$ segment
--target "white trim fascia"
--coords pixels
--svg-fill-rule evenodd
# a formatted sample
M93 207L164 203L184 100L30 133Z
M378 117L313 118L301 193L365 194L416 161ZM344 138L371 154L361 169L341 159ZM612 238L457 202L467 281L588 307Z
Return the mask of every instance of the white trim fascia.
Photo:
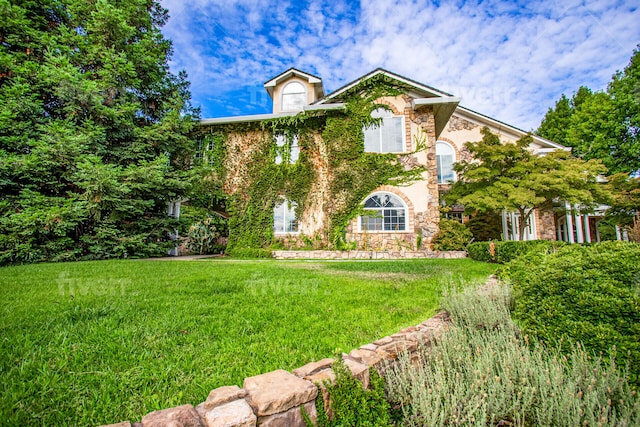
M336 110L345 109L345 104L343 103L329 103L331 104L313 105L308 105L304 106L304 111L330 110Z
M449 97L445 97L423 98L416 98L412 100L412 106L414 110L419 107L425 105L448 104L446 103L456 104L460 102L462 98L458 97L451 96Z
M253 122L272 119L282 117L290 117L298 114L301 112L284 112L280 113L274 114L273 113L253 115L237 116L214 118L202 119L200 122L201 125L208 125L225 124L245 122ZM345 105L342 103L332 103L334 104L314 105L305 105L303 111L339 110L344 109Z
M244 122L252 122L265 120L282 117L287 117L296 115L299 112L288 112L284 113L272 114L274 113L266 114L249 115L241 116L224 117L203 119L200 122L201 125L207 125L222 124Z
M273 78L265 83L264 82L264 87L272 87L276 86L278 81L288 77L292 75L306 79L310 84L317 84L323 82L320 78L296 69L295 68L291 68Z

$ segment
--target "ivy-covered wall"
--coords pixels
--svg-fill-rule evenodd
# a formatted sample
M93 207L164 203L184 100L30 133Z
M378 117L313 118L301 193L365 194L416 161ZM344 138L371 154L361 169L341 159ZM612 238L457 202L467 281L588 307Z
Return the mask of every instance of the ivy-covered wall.
M306 111L292 117L281 117L264 121L203 126L205 142L212 142L213 165L212 178L218 182L228 196L227 206L230 216L228 250L271 247L304 247L346 249L366 248L389 249L413 248L429 242L429 237L437 230L438 212L437 183L435 179L435 137L433 113L429 106L414 112L409 97L398 87L382 79L353 90L344 96L345 110ZM367 195L382 188L395 189L402 195L405 190L430 202L410 212L408 233L358 233L354 219L362 212L361 204ZM365 153L363 128L376 124L370 113L381 106L393 110L397 114L405 116L407 152L400 154ZM273 236L273 207L284 198L295 203L300 235ZM288 160L295 135L301 152L296 163ZM276 144L275 135L284 135L286 143L281 147ZM412 197L403 196L410 206ZM283 161L276 162L278 154Z

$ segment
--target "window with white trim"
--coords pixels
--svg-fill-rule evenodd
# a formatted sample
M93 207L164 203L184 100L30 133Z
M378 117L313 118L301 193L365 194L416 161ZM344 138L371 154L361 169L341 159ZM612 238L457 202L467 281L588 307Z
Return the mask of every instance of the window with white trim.
M288 142L287 137L282 134L278 134L274 136L277 148L275 163L278 164L282 163L283 159L286 157L291 165L298 161L300 150L298 143L298 136L294 134Z
M365 147L365 152L382 153L397 153L405 151L404 132L404 117L400 116L394 116L393 112L383 107L374 110L371 114L372 117L382 119L378 125L363 128Z
M439 184L444 184L456 181L455 171L453 169L453 165L456 161L454 148L446 142L438 141L436 144L437 177Z
M273 228L274 234L290 234L299 232L297 219L295 213L296 203L284 199L274 206L273 212L274 224Z
M365 214L360 217L360 231L407 231L407 208L403 201L398 197L392 194L386 193L377 193L368 197L364 203L364 208Z
M283 89L281 111L286 112L295 112L302 111L307 103L307 96L305 87L300 83L295 81L286 85Z

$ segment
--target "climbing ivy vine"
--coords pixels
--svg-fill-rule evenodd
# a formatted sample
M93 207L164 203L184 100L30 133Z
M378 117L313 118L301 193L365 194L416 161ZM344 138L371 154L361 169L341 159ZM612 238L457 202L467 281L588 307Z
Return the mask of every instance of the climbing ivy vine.
M281 117L259 122L222 125L210 128L205 137L212 143L213 156L212 175L229 195L226 204L230 215L228 252L250 248L264 248L278 243L273 233L273 207L283 199L296 203L296 218L300 218L313 197L323 197L322 209L325 224L312 236L300 236L296 243L300 245L309 244L326 248L344 249L348 247L345 237L346 229L350 221L362 212L361 201L378 187L385 185L403 185L419 179L424 169L420 166L406 167L401 158L415 153L392 154L365 153L363 128L377 125L380 119L371 118L371 113L375 108L386 107L375 102L382 97L403 95L403 90L391 81L381 78L356 87L345 94L345 110L304 111L294 116ZM290 155L294 138L301 151L296 162L291 162ZM320 177L325 180L321 196L311 192ZM285 142L280 147L276 142L275 135L283 135ZM276 164L276 156L283 160Z

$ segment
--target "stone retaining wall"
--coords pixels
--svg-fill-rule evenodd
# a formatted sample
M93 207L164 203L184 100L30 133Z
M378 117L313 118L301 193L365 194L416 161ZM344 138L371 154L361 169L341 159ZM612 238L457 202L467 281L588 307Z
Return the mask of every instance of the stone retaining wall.
M272 256L277 259L355 259L359 260L366 259L413 259L436 258L463 258L467 257L467 253L463 251L433 252L435 251L362 251L364 250L344 251L312 250L277 250L272 252Z
M315 423L317 414L315 404L318 388L325 380L333 381L335 376L331 366L335 360L329 358L309 363L292 371L278 370L245 379L242 388L235 386L225 386L212 390L206 400L195 407L189 404L152 412L143 417L141 422L132 423L128 421L101 427L252 427L256 426L275 427L305 427L302 415L302 407ZM443 331L449 321L446 313L442 312L414 327L405 328L399 332L353 350L348 354L343 354L344 363L366 389L369 385L369 368L372 367L383 375L385 369L396 361L400 353L405 352L411 354L416 352L420 343L429 345L435 337ZM328 396L323 389L323 400L327 403Z

